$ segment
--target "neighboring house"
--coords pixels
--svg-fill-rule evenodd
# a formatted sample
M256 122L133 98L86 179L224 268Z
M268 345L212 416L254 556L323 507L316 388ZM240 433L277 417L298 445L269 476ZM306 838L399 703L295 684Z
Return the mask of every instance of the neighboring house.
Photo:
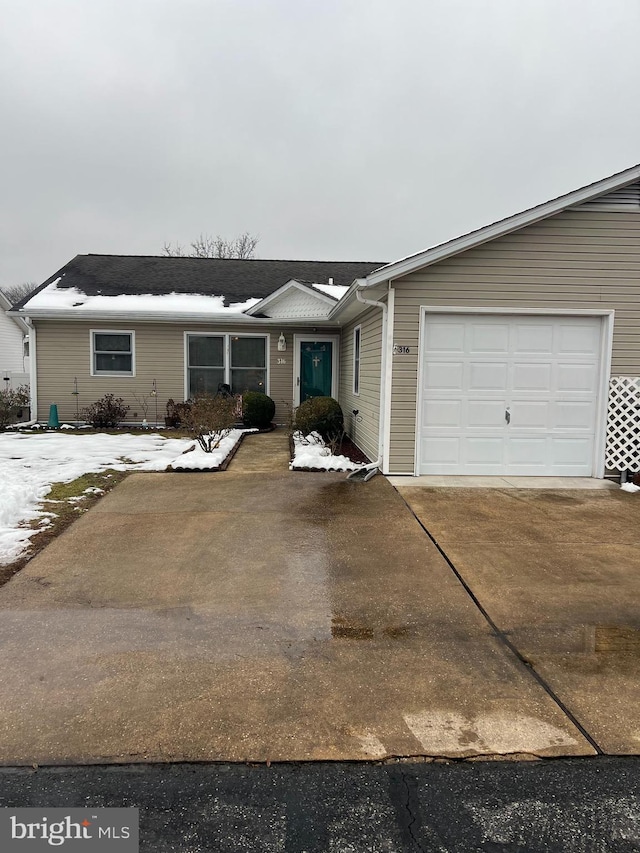
M603 476L609 376L640 376L640 165L536 207L391 264L77 256L18 307L18 315L28 317L36 332L32 388L37 394L37 417L46 418L50 403L57 403L62 418L75 419L74 379L78 385L81 407L108 392L124 397L134 418L142 419L136 396L149 394L155 381L162 412L167 398L182 399L203 390L215 392L220 382L267 391L277 403L276 420L286 423L292 406L311 394L332 394L340 401L351 438L388 473Z
M2 291L0 293L0 388L10 387L15 388L29 384L28 326L24 319L19 316L6 314L12 304Z

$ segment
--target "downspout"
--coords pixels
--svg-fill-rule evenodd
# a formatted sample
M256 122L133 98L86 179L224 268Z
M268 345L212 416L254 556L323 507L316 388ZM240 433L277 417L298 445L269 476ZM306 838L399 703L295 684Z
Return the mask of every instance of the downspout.
M37 394L37 379L36 356L36 331L30 318L26 316L24 319L29 329L29 369L30 379L30 413L31 417L29 424L37 423L37 407L38 403Z
M382 309L382 346L381 369L380 394L379 421L379 437L378 458L376 462L364 467L372 469L379 468L383 471L384 465L384 414L386 406L386 377L387 349L386 344L388 317L388 308L387 304L376 300L368 299L363 296L360 287L355 290L356 298L358 302L373 307Z

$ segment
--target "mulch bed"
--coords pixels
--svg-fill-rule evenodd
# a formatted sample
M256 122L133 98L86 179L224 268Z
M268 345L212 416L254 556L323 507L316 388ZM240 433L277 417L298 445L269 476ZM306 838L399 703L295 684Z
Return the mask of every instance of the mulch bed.
M346 435L343 440L341 448L338 452L351 460L352 462L357 463L367 464L371 461Z

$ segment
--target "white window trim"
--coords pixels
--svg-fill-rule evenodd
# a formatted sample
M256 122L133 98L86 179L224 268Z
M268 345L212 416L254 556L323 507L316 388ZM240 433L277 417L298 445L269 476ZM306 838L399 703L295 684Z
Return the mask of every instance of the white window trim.
M353 379L352 388L354 396L360 396L361 370L362 344L362 328L360 324L354 327L353 332ZM357 351L358 355L356 361L356 336L358 342ZM357 379L357 391L356 388L356 377Z
M185 330L184 335L184 399L188 400L189 384L189 371L188 342L189 336L212 337L223 338L223 360L224 382L230 385L231 369L231 339L240 337L261 338L265 339L265 368L266 374L265 393L270 396L270 347L271 337L269 333L227 332L219 332L195 330Z
M605 452L608 396L612 362L613 336L615 313L614 309L540 308L506 308L484 307L442 306L421 305L420 309L416 414L414 433L414 469L413 476L419 476L420 466L420 415L422 408L423 357L426 319L427 315L437 313L446 314L536 316L600 317L602 322L600 348L600 373L598 385L598 397L592 465L592 478L603 479L605 474Z
M136 377L136 360L135 331L131 330L99 329L90 329L90 376L98 378L108 378L112 377L131 378ZM131 371L121 372L123 371L96 371L95 366L95 355L94 338L95 334L100 334L129 335L131 340Z

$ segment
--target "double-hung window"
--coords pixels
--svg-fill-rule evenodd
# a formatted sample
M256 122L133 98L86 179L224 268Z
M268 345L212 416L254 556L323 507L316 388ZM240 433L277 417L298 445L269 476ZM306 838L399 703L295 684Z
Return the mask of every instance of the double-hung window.
M221 384L229 384L232 394L240 394L246 391L254 391L267 392L267 336L188 334L186 336L187 370L187 397L191 398L204 394L215 395Z
M229 382L233 394L239 394L245 391L255 391L266 393L266 337L231 336L230 345L230 375Z
M187 339L188 343L188 398L204 395L215 395L220 384L225 382L225 336L197 335L189 335Z
M357 326L354 330L353 345L353 391L355 395L359 395L360 389L360 360L361 338L361 327Z
M91 375L98 376L135 376L134 331L91 330Z

